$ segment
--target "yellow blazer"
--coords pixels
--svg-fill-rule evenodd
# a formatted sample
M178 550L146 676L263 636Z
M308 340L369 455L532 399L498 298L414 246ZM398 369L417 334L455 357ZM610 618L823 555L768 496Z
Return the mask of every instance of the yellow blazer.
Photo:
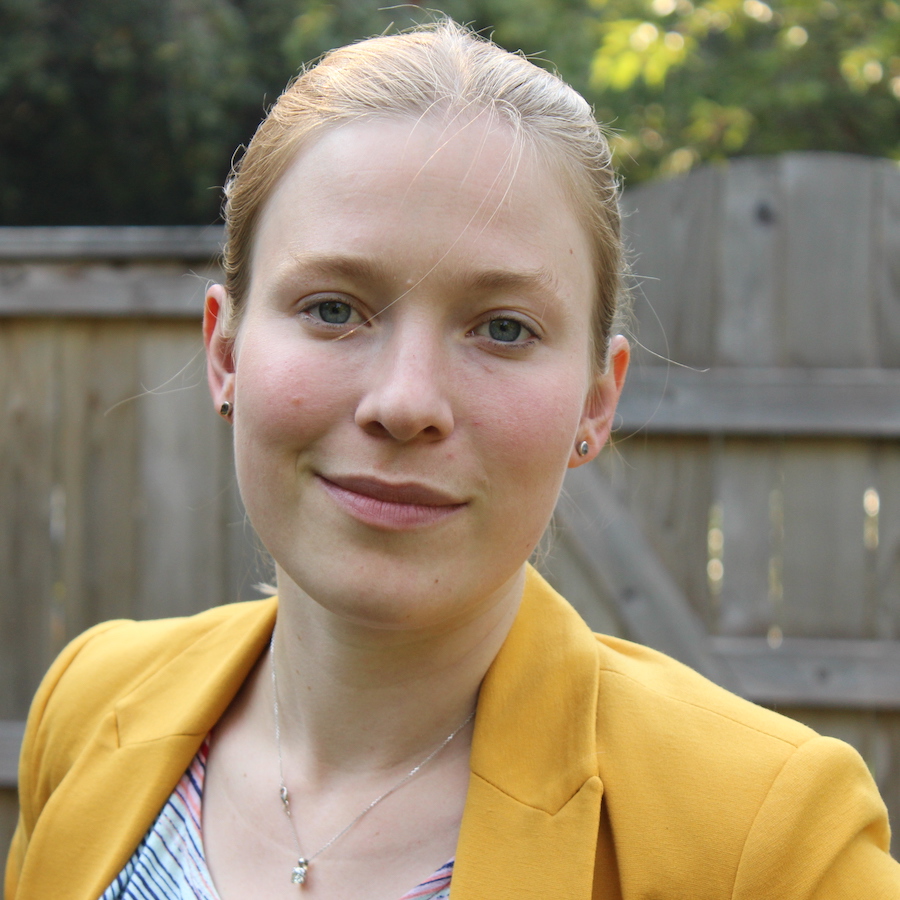
M481 688L473 740L470 781L452 881L452 900L663 900L835 900L900 898L900 866L888 856L889 830L884 806L862 760L850 747L723 691L667 657L627 641L592 634L577 615L537 574L530 570L520 614ZM101 624L73 642L54 664L36 695L25 736L20 776L21 815L7 867L5 900L95 900L122 869L211 727L219 719L268 642L277 609L275 600L223 606L189 619Z

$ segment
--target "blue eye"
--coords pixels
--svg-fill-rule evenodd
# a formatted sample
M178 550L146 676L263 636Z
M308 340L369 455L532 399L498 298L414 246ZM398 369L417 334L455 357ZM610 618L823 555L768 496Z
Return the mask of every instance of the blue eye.
M314 308L318 310L318 314L322 321L329 324L346 324L350 319L353 313L352 307L348 304L344 302L336 300L328 300L317 304Z
M515 342L528 333L523 324L514 319L508 318L497 318L491 320L488 324L488 331L490 338L498 342L511 343Z

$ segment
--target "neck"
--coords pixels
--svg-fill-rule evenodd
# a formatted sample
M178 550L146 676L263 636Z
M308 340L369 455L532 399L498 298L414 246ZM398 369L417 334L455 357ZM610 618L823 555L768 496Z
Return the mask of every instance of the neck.
M279 617L273 643L273 659L277 675L282 740L294 760L315 780L350 771L393 771L416 764L465 721L474 709L480 684L508 633L517 610L524 583L524 568L476 607L478 612L451 623L414 629L372 627L331 614L279 573ZM272 695L260 679L260 691Z
M477 607L478 612L454 621L420 628L374 627L330 613L279 572L279 614L272 649L277 676L282 742L293 761L317 781L342 772L401 770L420 761L473 712L481 682L511 628L524 587L524 567ZM260 676L259 690L271 722L271 684ZM453 743L464 743L470 729Z

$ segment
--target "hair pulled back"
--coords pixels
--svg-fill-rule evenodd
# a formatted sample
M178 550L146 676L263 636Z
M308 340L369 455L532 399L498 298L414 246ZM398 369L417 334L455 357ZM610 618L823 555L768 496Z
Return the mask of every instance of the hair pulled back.
M404 117L416 119L437 114L449 117L488 111L507 121L520 141L557 172L573 206L587 232L594 252L596 291L592 327L596 364L603 368L622 289L623 258L617 184L606 139L585 99L557 76L447 20L400 34L373 38L333 50L291 82L260 125L241 160L235 166L225 188L226 241L223 258L230 307L224 311L227 333L234 335L249 290L252 246L256 223L276 183L301 149L332 126L365 118Z

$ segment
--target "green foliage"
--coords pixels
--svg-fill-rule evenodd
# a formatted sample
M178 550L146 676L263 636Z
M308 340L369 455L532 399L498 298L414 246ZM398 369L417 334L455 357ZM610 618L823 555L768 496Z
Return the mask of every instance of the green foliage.
M595 0L593 6L599 42L592 62L590 89L601 118L615 123L615 145L621 168L631 180L687 169L701 162L742 154L774 153L804 149L828 150L900 158L900 4L891 0L794 0L767 3L760 0Z
M0 0L0 224L205 223L217 219L219 192L234 148L248 140L267 106L302 64L345 42L433 18L437 9L492 36L501 44L557 65L562 75L592 100L602 121L610 123L621 169L633 181L738 154L820 149L900 157L900 3L895 0L581 0L451 0L386 8L367 0Z

